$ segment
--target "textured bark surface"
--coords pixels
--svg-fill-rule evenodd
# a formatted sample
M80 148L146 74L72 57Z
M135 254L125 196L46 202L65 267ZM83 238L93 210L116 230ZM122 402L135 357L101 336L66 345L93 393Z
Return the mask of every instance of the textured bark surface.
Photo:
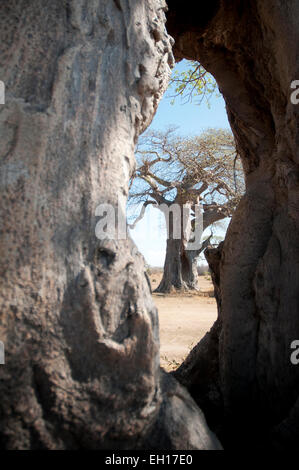
M198 281L198 260L200 255L210 243L210 237L200 244L200 238L202 234L196 228L196 232L190 230L192 222L188 206L188 201L184 201L180 206L180 238L175 238L175 231L173 221L173 215L171 211L165 218L168 231L165 260L163 270L163 275L160 283L155 292L162 293L169 293L173 291L178 291L199 290ZM203 213L203 230L216 221L226 217L220 210L215 209L213 210L208 210ZM194 243L194 241L199 242L199 248L191 250L189 243L190 241ZM198 221L198 213L196 216ZM177 203L176 199L174 202Z
M172 218L173 214L169 212L168 231L168 235L166 247L166 252L163 271L163 275L160 283L155 292L167 293L176 290L186 291L190 289L196 289L198 281L197 270L197 259L201 251L201 250L194 251L188 250L186 248L188 244L188 235L186 238L186 222L183 215L183 206L180 207L180 220L181 230L180 234L181 238L174 238L173 222ZM189 220L187 222L188 225Z
M299 295L299 204L299 138L298 117L299 107L291 103L291 82L299 78L298 48L299 44L299 5L297 1L263 0L240 1L222 0L209 2L195 15L196 2L190 2L188 9L178 0L169 0L168 30L175 38L175 54L177 59L184 58L200 60L204 67L214 75L225 98L229 118L246 174L247 191L231 222L222 250L217 254L211 254L219 307L219 318L215 326L189 356L176 375L187 386L219 432L223 441L233 445L240 440L240 445L251 446L259 441L265 447L272 445L278 447L292 446L299 438L299 408L297 399L299 395L299 368L290 363L290 343L299 337L298 299Z
M156 292L166 293L175 290L180 290L184 291L193 290L198 290L198 278L197 265L201 250L186 250L182 240L172 239L167 239L166 253L163 271L163 276L159 285L156 290Z
M6 83L6 104L0 107L1 185L0 209L1 233L0 338L5 344L6 364L0 367L0 446L8 449L139 448L151 445L159 448L219 448L218 442L206 425L204 418L187 392L172 379L162 378L159 367L159 341L157 313L152 301L142 258L130 240L98 240L95 235L96 207L101 203L109 203L124 213L128 189L128 181L134 166L134 145L139 134L150 122L167 83L173 60L170 38L165 31L164 0L76 0L66 1L20 0L0 2L0 78Z

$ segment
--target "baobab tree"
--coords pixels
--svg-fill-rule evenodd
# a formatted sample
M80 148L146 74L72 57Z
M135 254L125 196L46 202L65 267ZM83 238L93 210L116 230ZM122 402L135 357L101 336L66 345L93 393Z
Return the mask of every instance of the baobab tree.
M209 129L197 136L187 138L178 136L172 128L164 132L150 131L141 138L137 148L137 167L132 177L130 189L130 203L141 204L140 213L131 226L132 229L144 215L146 209L150 204L161 210L164 214L167 227L167 244L163 275L162 279L157 289L158 292L168 292L174 289L198 289L197 265L200 254L209 244L211 236L202 243L196 244L197 234L221 220L232 215L241 197L244 187L242 170L235 147L233 137L230 131L221 129Z
M170 0L156 0L23 1L0 1L1 79L6 86L6 105L1 105L0 214L1 225L0 260L0 339L5 347L5 364L0 365L0 449L134 449L168 450L220 448L216 438L209 430L200 407L227 449L296 450L299 438L299 368L290 361L292 341L299 339L298 294L299 258L299 186L298 182L299 108L292 98L299 75L299 4L297 0L185 2ZM157 315L144 274L144 265L131 240L101 241L95 237L96 207L103 202L124 209L130 175L135 163L133 145L152 119L175 59L188 58L199 60L215 78L224 96L229 119L246 174L246 192L233 217L224 244L208 255L217 293L219 316L212 330L202 339L173 377L159 368L159 339Z

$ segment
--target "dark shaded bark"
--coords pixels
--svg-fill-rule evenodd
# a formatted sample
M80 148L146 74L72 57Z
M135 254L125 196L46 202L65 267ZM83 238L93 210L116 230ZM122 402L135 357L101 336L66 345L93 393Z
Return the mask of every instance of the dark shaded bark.
M291 83L299 77L298 49L299 41L299 5L297 1L253 0L249 2L221 0L211 2L195 14L196 2L191 2L188 9L179 1L169 0L168 29L176 39L175 52L177 59L186 58L198 60L216 79L225 99L229 118L246 174L246 193L232 219L221 253L217 261L219 320L212 330L193 351L175 375L178 379L187 384L197 402L206 410L217 407L217 416L213 415L213 426L218 429L228 445L251 447L257 445L284 447L299 440L298 422L299 368L290 363L291 341L299 338L298 291L299 280L298 155L299 136L298 119L299 108L290 101ZM210 388L220 390L215 396L209 392ZM289 438L293 430L296 437ZM218 411L222 402L222 413Z
M221 388L219 369L219 339L222 327L221 310L220 276L219 265L223 244L222 242L218 248L212 248L206 249L205 254L208 261L214 286L215 297L217 302L219 317L211 329L199 343L194 347L181 366L174 372L174 376L178 377L181 383L188 388L192 396L196 397L196 400L199 405L204 407L207 420L217 433L224 439L222 432L222 428L219 424L224 419L223 398Z

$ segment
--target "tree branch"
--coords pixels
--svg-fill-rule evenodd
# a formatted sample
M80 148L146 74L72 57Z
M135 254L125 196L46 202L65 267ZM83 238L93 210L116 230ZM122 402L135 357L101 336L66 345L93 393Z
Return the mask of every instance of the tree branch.
M155 205L157 204L156 201L146 201L143 205L141 209L140 213L133 223L132 224L128 224L128 226L130 229L134 229L138 222L144 217L145 211L148 205L152 204Z

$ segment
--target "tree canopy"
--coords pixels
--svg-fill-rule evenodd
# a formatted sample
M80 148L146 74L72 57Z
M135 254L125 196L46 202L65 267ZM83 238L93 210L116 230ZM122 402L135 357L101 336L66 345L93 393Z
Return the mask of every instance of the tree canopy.
M140 138L136 153L137 166L130 183L130 190L129 203L143 204L143 209L150 204L171 204L179 201L183 204L189 202L196 203L201 201L205 212L213 213L213 218L222 215L231 216L244 191L244 184L242 167L236 150L233 137L230 131L223 129L208 129L197 136L189 137L183 137L177 134L173 127L164 132L156 131L149 131Z

